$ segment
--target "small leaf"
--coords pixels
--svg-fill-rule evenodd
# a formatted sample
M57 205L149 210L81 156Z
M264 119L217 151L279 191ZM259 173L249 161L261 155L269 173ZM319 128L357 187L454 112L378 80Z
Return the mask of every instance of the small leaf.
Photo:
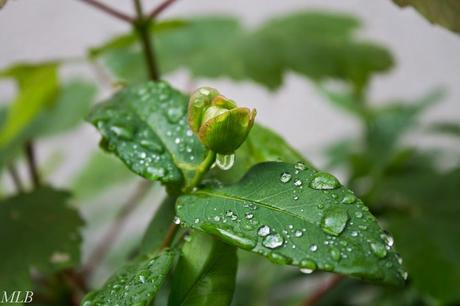
M402 7L412 6L422 15L431 22L442 26L450 30L455 32L460 33L460 2L456 0L442 0L438 1L426 0L393 0L396 4Z
M43 108L47 104L53 101L53 98L57 91L58 87L57 64L53 63L48 63L39 65L26 65L26 64L14 66L0 72L0 78L13 78L17 81L19 89L19 94L10 106L5 122L0 133L0 148L3 148L11 142L17 135L21 133Z
M84 224L78 213L68 205L70 195L66 192L54 190L48 187L43 187L28 193L24 193L3 200L0 204L0 241L9 247L2 248L0 264L0 289L5 290L19 290L24 289L31 290L30 268L35 268L44 274L60 269L74 266L80 262L80 246L81 240L80 227Z
M234 291L237 265L236 249L204 234L199 232L194 232L189 238L191 239L185 243L182 250L182 254L175 270L172 283L172 289L168 304L170 306L195 306L216 305L223 306L230 305Z
M340 185L336 179L330 175L312 169L304 165L302 168L291 164L270 162L260 164L252 168L239 183L227 187L205 189L179 197L176 207L177 214L184 224L207 232L219 237L228 243L262 255L279 264L290 264L310 270L318 269L340 273L374 281L396 284L402 284L404 272L398 261L398 257L392 248L386 241L386 236L378 225L377 221L369 212L367 207L348 190Z
M174 257L174 251L166 250L158 255L144 259L140 259L123 267L114 275L109 279L101 289L90 292L82 302L82 306L92 306L115 305L126 306L130 305L147 306L153 301L165 278L172 266Z
M203 160L205 152L204 148L189 128L187 121L187 111L188 97L163 82L155 83L149 82L143 84L127 87L106 102L96 106L88 119L99 131L103 136L102 146L119 157L128 167L133 172L150 180L159 180L165 184L179 185L185 180L191 179L197 166Z
M166 234L172 222L175 215L175 211L174 206L176 198L172 197L167 197L161 202L149 224L144 234L141 245L140 250L141 254L149 254L153 252L158 249L161 245Z

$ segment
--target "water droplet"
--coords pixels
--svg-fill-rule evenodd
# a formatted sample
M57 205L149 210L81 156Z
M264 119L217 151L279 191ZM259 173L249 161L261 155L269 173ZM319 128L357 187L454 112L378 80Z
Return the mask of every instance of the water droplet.
M284 240L282 236L278 234L269 234L269 235L265 237L262 243L265 247L272 249L274 249L280 247L284 242Z
M394 240L392 236L386 231L385 230L383 234L381 234L381 238L384 240L385 244L389 246L390 247L392 247L394 243Z
M341 257L340 251L339 250L335 248L331 248L330 252L331 256L335 261L339 261Z
M351 234L352 237L357 237L358 236L358 232L356 231L352 231Z
M303 232L299 230L297 230L294 232L294 236L297 237L301 237L303 234Z
M294 184L297 188L298 187L302 186L302 181L300 179L296 179L294 180Z
M346 225L348 220L348 216L347 211L338 207L332 207L327 210L324 215L321 221L321 227L323 231L329 234L336 236L340 235L343 231Z
M172 107L174 108L169 108L167 111L167 118L170 123L176 123L180 120L184 113L184 112L183 108L179 107Z
M302 268L301 267L300 272L306 274L310 274L315 270L306 268Z
M310 259L304 259L302 260L301 260L299 265L301 269L309 270L311 271L310 273L317 269L317 265L316 262Z
M317 172L314 177L310 183L310 187L314 189L321 190L331 190L340 187L340 183L339 182L333 175L323 172Z
M228 170L232 168L234 164L235 160L235 154L226 155L218 154L216 156L216 164L220 169L224 170Z
M363 217L363 213L359 211L357 211L356 213L355 211L355 216L358 218L362 218Z
M350 193L347 193L343 198L341 202L343 204L353 204L356 200L357 199L355 195Z
M301 171L305 170L305 164L303 162L299 161L295 164L294 168L297 170Z
M249 238L244 236L242 233L236 233L228 227L228 229L224 228L218 228L213 224L205 223L201 225L202 229L221 238L224 241L228 243L233 244L240 248L248 250L252 249L256 246L256 242Z
M271 228L266 225L261 226L258 230L258 232L257 232L259 236L264 237L270 234L271 230L269 229Z
M195 224L198 224L200 221L200 219L196 218L194 221Z
M292 198L295 200L298 200L299 198L300 197L296 195Z
M287 183L291 180L292 176L291 174L287 172L283 172L280 177L280 181L283 183Z
M372 244L371 242L371 247L372 251L376 256L380 258L384 258L387 254L386 248L385 247L382 243L378 242L373 242Z
M181 223L181 219L179 217L175 216L173 220L174 223L178 225Z
M286 265L292 262L292 260L288 257L276 252L272 252L268 254L268 259L271 261L276 264L282 265Z
M254 215L253 213L246 213L245 215L246 219L250 220L251 219L255 216Z
M123 139L129 140L133 138L134 134L134 133L133 129L121 126L114 125L110 127L110 129L114 134Z
M213 220L217 222L219 222L221 220L220 216L214 216Z
M318 250L318 246L316 244L312 244L309 248L310 251L315 252Z

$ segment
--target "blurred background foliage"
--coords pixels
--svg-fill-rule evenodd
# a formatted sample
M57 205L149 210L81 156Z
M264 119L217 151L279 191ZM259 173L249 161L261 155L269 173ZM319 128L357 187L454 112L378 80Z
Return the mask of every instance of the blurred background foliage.
M314 83L325 100L356 120L361 128L359 133L340 140L324 149L328 170L346 176L346 185L357 193L392 234L410 275L406 288L385 288L346 278L315 305L458 305L460 298L460 168L458 153L439 149L427 150L406 141L408 133L452 138L452 142L459 142L460 126L459 122L439 122L429 126L420 125L418 119L436 103L440 103L445 94L443 89L428 90L412 101L389 101L378 107L369 99L369 81L376 75L389 71L395 64L390 51L378 43L359 38L356 33L362 25L354 16L322 11L304 11L277 17L251 30L243 26L235 16L204 16L187 19L171 19L155 23L150 32L162 76L185 67L193 78L226 78L243 82L253 82L274 92L282 86L287 72L295 72ZM155 185L144 186L144 197L137 199L141 206L127 208L118 199L126 199L138 180L122 163L111 156L96 150L84 165L76 170L70 185L66 187L72 194L47 187L32 190L31 185L18 178L17 168L30 163L30 154L23 150L38 141L78 128L95 102L99 85L83 79L61 80L58 73L67 61L41 63L20 63L1 69L0 78L15 81L18 94L0 110L0 168L4 175L0 208L0 240L7 245L0 256L0 288L27 288L33 282L47 304L62 305L71 300L68 290L59 280L65 279L69 268L85 267L89 254L81 261L80 250L82 222L79 211L87 223L82 235L91 241L83 244L85 249L92 249L114 221L119 222L135 208L144 210L144 218L149 219L155 209L149 202L157 202L164 196ZM332 280L327 273L302 274L294 268L276 266L254 255L241 251L238 278L233 306L297 305L319 286ZM125 33L90 49L86 58L115 88L147 79L143 54L135 33ZM226 184L259 161L281 158L286 161L307 160L276 133L257 124L248 141L237 152L237 163L231 171L217 178ZM111 272L139 249L143 229L133 228L115 240L102 264L93 265L90 284L99 285ZM401 6L412 5L430 20L458 32L460 19L458 1L394 0ZM49 161L38 166L43 179L56 168L60 160L55 154ZM164 305L167 292L157 298L156 305ZM7 182L11 177L20 193L16 196L11 184ZM19 237L38 242L23 244ZM21 220L22 228L10 220Z

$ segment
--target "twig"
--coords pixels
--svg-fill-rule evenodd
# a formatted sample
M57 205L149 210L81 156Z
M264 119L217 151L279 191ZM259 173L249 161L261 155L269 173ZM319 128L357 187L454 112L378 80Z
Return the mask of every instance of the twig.
M148 16L153 19L158 17L163 11L176 1L177 0L165 0L152 10Z
M345 277L340 275L335 275L325 283L320 285L320 287L303 301L298 305L300 306L313 306L317 304L327 293L338 285Z
M79 0L86 3L110 15L126 22L131 23L133 22L133 18L130 16L126 14L104 4L96 0Z
M139 184L134 192L125 203L120 210L106 233L89 256L86 266L83 268L82 273L88 277L105 256L112 245L118 236L123 227L124 224L129 216L139 204L146 195L153 183L144 180Z
M134 28L137 33L142 44L142 49L144 53L144 57L146 62L148 74L150 79L154 81L159 81L160 77L156 60L156 57L154 52L153 43L151 39L151 33L150 28L151 24L151 20L143 15L143 10L142 5L140 0L134 0L134 2L137 18L134 23Z
M8 172L9 170L10 175L15 186L17 192L23 192L24 190L24 188L20 177L14 164L10 164L8 167Z
M36 188L40 186L40 177L36 161L36 158L34 150L33 142L30 140L26 143L25 148L25 150L28 167L29 171L34 187Z

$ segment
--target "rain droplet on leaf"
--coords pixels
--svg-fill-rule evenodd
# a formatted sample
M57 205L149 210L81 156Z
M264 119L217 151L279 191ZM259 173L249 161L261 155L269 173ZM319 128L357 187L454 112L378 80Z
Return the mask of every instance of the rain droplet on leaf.
M349 218L347 212L339 207L330 207L325 213L321 221L321 227L323 231L329 234L336 236L340 235L343 231L346 225Z
M284 240L282 236L278 234L269 234L269 235L265 237L262 243L265 247L272 249L274 249L280 247L284 242Z
M340 187L340 183L339 182L333 175L323 172L317 172L314 177L310 183L310 187L314 189L321 190L331 190Z
M283 172L280 176L280 181L283 183L287 183L291 180L292 176L291 174L287 172Z

